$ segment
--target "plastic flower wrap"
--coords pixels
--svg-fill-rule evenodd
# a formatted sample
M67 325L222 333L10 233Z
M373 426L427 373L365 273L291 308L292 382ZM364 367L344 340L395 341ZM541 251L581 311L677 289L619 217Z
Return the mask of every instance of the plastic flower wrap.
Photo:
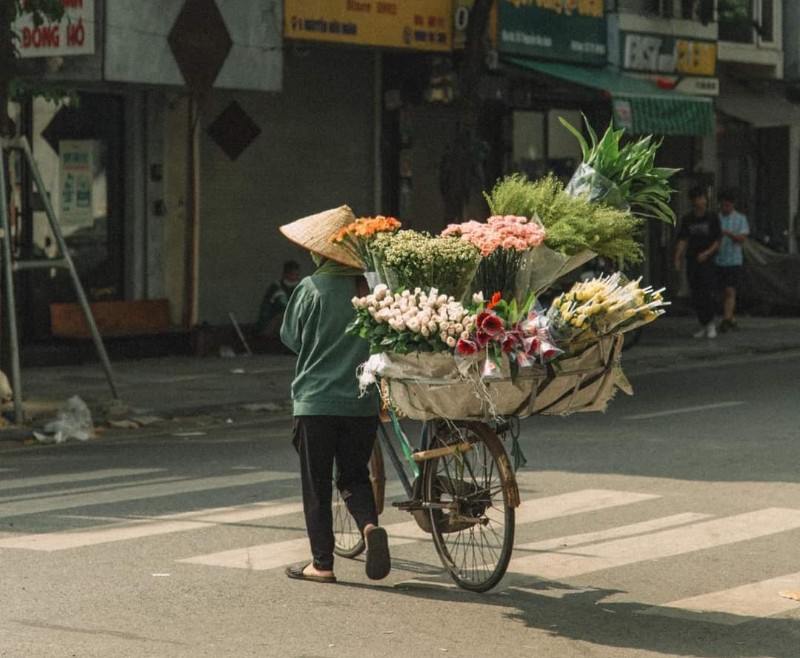
M427 291L417 287L413 291L406 289L394 293L384 284L379 284L371 294L364 297L353 297L352 302L358 316L348 327L347 332L361 337L369 341L371 353L390 352L401 354L412 352L447 352L452 353L459 339L468 337L473 327L475 316L452 296L441 294L435 287Z
M503 299L500 292L496 292L487 304L480 292L473 295L473 306L469 308L475 315L474 326L468 336L459 338L456 344L456 354L467 356L485 353L486 357L481 375L484 378L501 376L503 359L508 361L513 379L521 367L532 366L537 360L543 364L561 354L550 335L547 317L534 309L535 296L529 292L521 304Z
M393 217L378 216L374 217L362 217L344 227L329 238L330 242L340 245L354 257L362 261L367 271L376 271L375 255L373 251L373 243L376 236L382 233L392 234L399 230L401 223Z
M375 256L381 260L383 281L393 290L404 288L436 288L441 293L460 300L468 290L477 269L481 261L481 256L478 248L453 237L435 237L426 232L404 230L391 235L381 235L375 241Z
M526 266L526 256L530 250L541 245L546 236L546 232L539 222L522 216L506 215L494 215L484 223L473 220L459 224L449 224L442 233L442 236L457 236L480 249L482 259L475 276L475 288L487 296L499 290L506 297L513 297L517 292L517 281L520 273Z
M662 293L664 289L654 290L650 287L640 288L641 279L630 281L618 272L611 275L577 283L567 292L555 297L547 314L556 343L568 353L577 353L603 336L613 333L628 331L655 319L664 312L663 307L670 303L663 300Z

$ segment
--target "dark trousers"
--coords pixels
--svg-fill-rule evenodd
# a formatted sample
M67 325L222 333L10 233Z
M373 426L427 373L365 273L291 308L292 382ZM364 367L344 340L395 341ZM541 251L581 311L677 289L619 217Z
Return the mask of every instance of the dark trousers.
M693 306L700 324L706 325L714 320L715 302L714 294L717 286L717 269L713 260L708 260L701 263L687 263L687 278L691 290Z
M300 457L301 477L304 513L314 565L319 570L332 570L334 561L334 541L332 511L332 486L335 462L338 474L336 485L360 531L368 524L379 524L368 468L378 425L378 417L314 416L295 416L293 431L293 443Z

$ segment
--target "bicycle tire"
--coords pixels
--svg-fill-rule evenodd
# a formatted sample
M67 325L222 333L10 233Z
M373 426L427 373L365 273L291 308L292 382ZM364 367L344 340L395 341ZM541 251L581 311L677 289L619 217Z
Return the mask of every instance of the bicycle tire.
M337 556L349 559L355 558L362 554L366 548L365 542L353 518L350 514L336 484L336 478L334 473L333 484L333 497L332 504L333 512L334 552ZM370 460L370 476L378 514L382 514L385 494L385 469L382 451L378 440L376 439Z
M460 427L442 423L435 433L431 448L444 448L468 441L472 449L433 457L425 462L424 501L430 505L431 528L436 550L446 570L458 586L469 591L484 592L496 586L504 576L512 555L515 529L515 508L519 503L519 495L514 474L504 447L492 429L484 423L469 423Z

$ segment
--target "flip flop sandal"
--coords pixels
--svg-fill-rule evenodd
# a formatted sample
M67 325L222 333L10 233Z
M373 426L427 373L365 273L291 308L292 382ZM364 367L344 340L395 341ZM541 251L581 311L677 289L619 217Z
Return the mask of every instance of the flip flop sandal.
M373 580L379 580L385 578L389 573L391 569L391 562L388 543L388 536L385 529L381 527L375 527L368 532L365 536L365 540L367 549L366 560L366 573L367 577Z
M314 582L325 583L336 583L337 581L335 576L322 576L305 574L303 570L312 563L307 563L300 565L288 566L284 571L289 578Z

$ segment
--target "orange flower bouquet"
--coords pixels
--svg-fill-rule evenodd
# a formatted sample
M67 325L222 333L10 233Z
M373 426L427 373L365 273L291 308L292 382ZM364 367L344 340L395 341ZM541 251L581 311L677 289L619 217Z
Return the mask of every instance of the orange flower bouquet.
M379 215L374 217L362 217L344 227L329 238L330 242L337 244L348 251L351 255L363 263L366 271L372 272L378 269L372 247L373 240L379 233L393 233L399 230L401 222L394 218Z

